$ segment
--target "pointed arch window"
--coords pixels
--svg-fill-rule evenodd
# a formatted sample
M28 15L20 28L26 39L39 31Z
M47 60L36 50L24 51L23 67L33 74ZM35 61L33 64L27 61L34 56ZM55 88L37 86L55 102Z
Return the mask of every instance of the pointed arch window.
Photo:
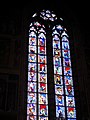
M43 10L39 13L35 13L32 17L33 17L33 21L31 23L29 27L29 33L28 52L28 76L27 95L27 120L49 120L50 116L50 112L52 112L56 115L54 119L67 120L76 120L76 110L74 93L73 78L72 72L71 57L70 53L69 36L68 36L66 28L64 28L61 24L57 22L58 18L57 17L54 13L52 10L52 12L48 10ZM50 88L49 87L50 81L49 77L52 71L53 78L50 84L53 84L54 93L51 93L52 94L54 95L54 100L50 100L50 92L49 93ZM48 43L51 42L51 57L52 70L50 71L48 70L49 66L49 59L48 55L49 49L47 51ZM50 111L49 109L50 105L50 102L54 102L53 106L54 104L55 111ZM37 17L38 16L40 17L39 21Z

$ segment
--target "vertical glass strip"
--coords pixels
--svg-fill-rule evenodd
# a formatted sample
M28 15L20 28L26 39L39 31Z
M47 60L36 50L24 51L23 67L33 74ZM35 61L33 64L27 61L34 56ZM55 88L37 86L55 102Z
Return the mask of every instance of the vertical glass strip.
M28 53L28 80L27 95L27 120L36 120L37 118L37 93L36 95L37 91L37 64L36 66L37 62L36 64L37 60L37 55L36 57L37 52L36 45L37 45L36 40L37 42L36 38L36 34L35 31L34 26L32 26L29 31L29 38Z
M38 31L38 108L39 120L48 120L48 98L47 83L47 61L46 46L46 37L45 33L46 34L43 28L41 27Z
M56 117L57 119L61 118L65 118L65 111L64 96L64 92L63 79L62 67L62 63L61 59L62 61L61 56L61 47L60 43L61 45L60 36L60 32L59 34L56 28L56 26L55 28L54 26L52 35L53 43L53 58L54 72L54 80L55 92L55 96L56 110ZM59 25L58 29L61 28Z
M63 64L64 78L65 89L65 93L66 99L65 98L66 102L65 100L66 104L67 118L68 120L73 119L71 120L76 120L76 112L75 105L74 90L73 84L72 69L71 63L70 50L69 42L68 38L69 38L66 32L66 31L65 29L62 33L61 37L62 43L61 42L62 46L62 50L63 60Z

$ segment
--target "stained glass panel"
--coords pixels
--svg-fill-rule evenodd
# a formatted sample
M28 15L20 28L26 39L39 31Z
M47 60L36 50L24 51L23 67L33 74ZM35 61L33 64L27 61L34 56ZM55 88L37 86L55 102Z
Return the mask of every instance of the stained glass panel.
M71 59L70 52L69 37L67 33L66 34L66 29L60 25L57 25L53 27L52 32L53 30L52 34L52 38L53 44L52 42L53 48L53 59L54 75L55 92L56 114L56 117L59 118L63 118L63 119L65 118L69 120L68 118L70 118L70 120L73 118L74 118L73 120L76 118L75 102L74 93L73 80L72 76L72 72ZM68 112L65 112L66 111Z
M41 24L37 22L34 22L30 24L29 37L28 54L28 82L27 87L28 85L27 90L27 120L36 120L38 119L43 120L48 120L48 99L47 82L47 62L46 45L46 34L44 25L41 25ZM38 112L38 116L37 118L37 114Z

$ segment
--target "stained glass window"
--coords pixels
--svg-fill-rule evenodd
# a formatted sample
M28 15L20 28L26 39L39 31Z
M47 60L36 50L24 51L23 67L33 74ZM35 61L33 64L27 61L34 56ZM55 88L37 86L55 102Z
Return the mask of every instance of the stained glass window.
M73 82L72 71L71 60L70 53L69 36L68 37L67 33L66 29L63 26L57 25L53 27L52 32L53 53L53 57L54 73L54 78L55 90L55 94L56 110L56 116L57 118L61 118L70 120L73 119L71 120L76 120L76 113L75 104L74 91ZM66 111L68 112L65 112Z
M48 118L48 100L47 83L47 62L46 45L46 34L44 25L41 25L41 24L37 22L32 22L34 23L31 23L29 31L29 37L28 54L28 81L27 98L27 120L34 120L39 119L39 120L43 119L47 120Z
M49 79L48 78L48 74L50 74L50 70L48 73L48 66L47 62L49 61L47 52L47 43L49 42L48 40L50 39L48 35L46 34L50 32L52 37L51 38L52 45L51 45L53 57L52 59L53 67L53 82L50 84L54 84L54 91L55 109L55 119L57 119L61 118L64 120L76 120L76 110L74 92L73 77L71 60L69 36L67 33L67 30L61 25L56 24L57 19L58 19L54 13L48 10L42 10L39 14L35 13L32 17L37 17L35 16L39 15L39 17L47 21L55 22L54 27L53 24L47 24L49 29L47 30L45 25L37 21L34 21L30 24L29 29L29 33L28 52L28 70L27 97L27 120L48 120L49 118L49 112L53 112L48 110L50 106L48 101L51 101L47 98L49 98L49 93L48 89L49 85L48 83Z

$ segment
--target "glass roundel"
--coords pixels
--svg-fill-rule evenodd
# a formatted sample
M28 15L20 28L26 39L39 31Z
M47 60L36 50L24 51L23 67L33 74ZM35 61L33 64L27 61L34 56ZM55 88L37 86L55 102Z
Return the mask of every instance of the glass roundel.
M44 10L40 12L40 17L44 19L44 20L48 20L53 21L57 20L57 18L53 11L52 12L48 10Z

